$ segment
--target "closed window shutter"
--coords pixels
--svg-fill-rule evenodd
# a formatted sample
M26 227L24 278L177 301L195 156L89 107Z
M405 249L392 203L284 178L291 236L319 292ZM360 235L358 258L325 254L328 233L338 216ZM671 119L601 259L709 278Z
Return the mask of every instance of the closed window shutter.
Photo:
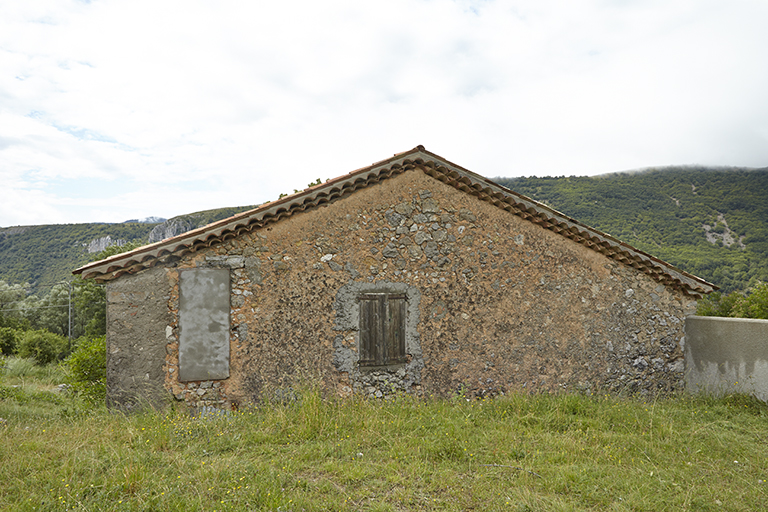
M387 312L388 320L385 325L387 360L387 364L405 362L405 322L406 302L404 296L389 296L387 302Z
M359 364L363 366L381 366L389 364L405 362L405 334L406 296L401 294L371 293L359 295L360 327Z
M377 365L377 348L381 343L381 332L382 302L379 295L368 294L360 297L360 352L359 363L362 365Z

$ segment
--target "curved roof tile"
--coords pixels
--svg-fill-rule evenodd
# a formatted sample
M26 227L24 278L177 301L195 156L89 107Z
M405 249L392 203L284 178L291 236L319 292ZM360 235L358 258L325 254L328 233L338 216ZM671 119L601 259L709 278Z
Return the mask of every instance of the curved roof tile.
M612 259L640 270L659 282L694 297L700 297L717 289L715 285L679 269L607 234L586 225L551 208L448 161L418 146L413 149L331 180L231 217L168 239L80 267L73 273L101 281L107 281L179 258L186 254L278 221L299 212L306 211L339 199L388 178L407 171L417 169L444 183L581 244Z

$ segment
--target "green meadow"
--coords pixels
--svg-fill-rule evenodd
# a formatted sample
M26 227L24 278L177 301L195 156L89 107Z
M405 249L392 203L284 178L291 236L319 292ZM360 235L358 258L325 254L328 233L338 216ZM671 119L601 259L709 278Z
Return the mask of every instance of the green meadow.
M56 365L40 367L12 357L2 363L0 390L0 510L39 511L161 511L472 510L509 511L751 511L768 509L768 406L741 394L719 398L684 395L653 400L600 394L512 395L470 402L460 394L449 399L401 397L387 401L324 399L312 388L300 392L292 403L266 404L225 414L197 417L173 404L165 411L123 415L57 390L64 371Z

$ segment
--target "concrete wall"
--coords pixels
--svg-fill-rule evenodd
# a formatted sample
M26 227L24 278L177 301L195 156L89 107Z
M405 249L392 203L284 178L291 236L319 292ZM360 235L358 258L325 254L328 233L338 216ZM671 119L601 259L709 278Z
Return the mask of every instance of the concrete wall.
M768 401L768 320L741 319L731 318L691 316L686 318L685 329L686 388L693 392L703 391L716 394L736 392L751 394L764 401Z
M164 367L171 317L168 305L170 290L166 269L157 267L133 276L108 283L106 293L107 303L107 402L109 406L126 410L131 410L148 406L160 407L169 398L163 384L166 371Z
M638 271L414 170L359 190L349 196L191 254L165 267L118 278L119 286L133 288L144 273L164 273L168 280L156 279L147 285L155 295L169 297L157 314L166 320L167 348L160 361L164 378L156 382L177 398L197 407L224 406L289 395L293 387L312 380L328 394L379 396L395 391L446 396L461 390L472 396L488 396L512 391L615 390L649 394L684 389L683 323L696 302ZM227 268L231 279L230 376L224 380L186 382L179 379L179 275L189 268ZM370 370L357 366L359 334L350 293L375 290L378 284L391 288L400 286L408 296L407 338L408 363L401 368ZM138 338L126 332L109 342L124 351L136 350ZM127 304L112 302L112 318L124 318ZM131 367L110 371L136 373ZM147 316L153 325L159 317Z

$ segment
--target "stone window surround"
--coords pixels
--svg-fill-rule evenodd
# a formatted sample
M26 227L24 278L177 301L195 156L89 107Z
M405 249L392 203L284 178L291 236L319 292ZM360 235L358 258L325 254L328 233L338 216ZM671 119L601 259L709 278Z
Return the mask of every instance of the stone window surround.
M334 338L334 366L341 372L347 372L353 380L362 372L371 371L405 371L405 380L412 384L420 384L421 376L420 371L424 366L418 327L421 293L419 289L406 283L385 281L369 282L359 282L351 281L339 289L334 306L336 316L334 330L340 333ZM406 298L405 353L408 362L380 367L379 366L359 366L360 326L360 315L359 296L373 293L403 294Z

